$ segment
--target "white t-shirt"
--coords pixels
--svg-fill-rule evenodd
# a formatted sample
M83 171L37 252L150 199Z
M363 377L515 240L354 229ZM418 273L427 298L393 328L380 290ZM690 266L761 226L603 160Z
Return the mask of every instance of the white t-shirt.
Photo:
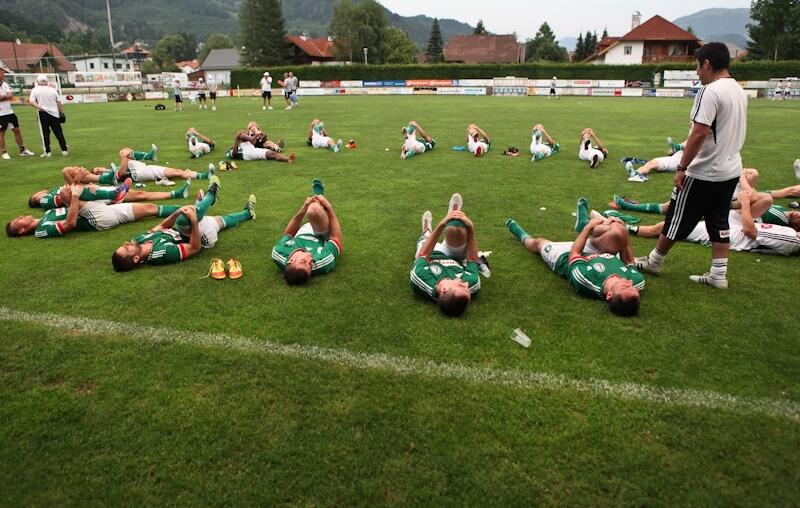
M45 85L36 85L32 91L29 98L30 102L37 104L39 108L54 117L59 117L58 103L60 99L58 92L52 87Z
M262 77L260 82L261 84L261 90L264 91L271 91L273 79L271 76L267 76L269 77Z
M209 79L207 83L208 90L212 93L216 93L218 86L217 82L213 79Z
M0 116L9 115L13 114L13 110L11 104L9 100L0 101ZM13 91L10 87L7 82L3 81L0 85L0 96L6 96Z
M695 98L690 119L694 122L711 127L711 132L705 140L698 153L688 168L687 175L705 181L724 181L739 177L742 169L740 150L745 142L747 117L747 97L739 84L733 78L723 78L702 87Z

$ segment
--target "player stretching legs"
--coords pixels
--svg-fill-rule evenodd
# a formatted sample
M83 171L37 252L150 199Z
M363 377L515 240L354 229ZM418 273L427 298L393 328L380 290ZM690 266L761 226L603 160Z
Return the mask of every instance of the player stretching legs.
M537 124L532 127L531 133L532 141L531 140L530 150L532 157L531 161L540 160L546 157L553 155L559 151L560 145L551 137L542 124ZM546 143L541 142L544 139Z
M485 131L475 124L473 123L468 126L467 131L467 142L468 150L476 157L480 157L486 153L491 148L491 141L489 136Z
M335 143L328 133L323 122L318 119L314 119L310 124L307 139L307 143L314 148L327 148L336 153L340 151L342 146L342 140L338 139Z
M93 184L86 184L79 198L82 201L139 202L186 198L189 192L190 180L187 180L183 185L173 191L151 192L136 190L129 190L131 182L126 180L123 191L122 187L100 186ZM69 205L71 201L71 191L69 185L41 190L31 195L28 201L29 208L36 208L51 209Z
M155 181L157 185L172 185L169 178L192 179L208 179L213 176L216 170L213 164L209 164L208 172L199 172L191 170L152 165L148 165L140 161L136 161L131 158L133 151L129 148L123 148L120 152L120 165L117 171L117 177L120 181L128 177L132 178L136 182Z
M282 236L272 250L272 259L282 271L284 278L289 285L303 285L314 275L329 273L335 268L337 259L342 250L342 233L340 223L330 203L324 196L324 188L320 180L314 179L312 183L312 195L306 198L302 206L289 221ZM305 218L308 222L303 224Z
M235 136L233 146L227 153L228 157L232 159L239 159L247 161L256 160L272 160L280 162L293 163L297 157L292 151L288 157L271 149L265 148L259 148L254 145L264 133L254 136L244 131L238 131Z
M210 153L215 147L214 140L200 133L195 128L189 128L186 133L185 137L188 145L188 149L194 158L200 158L202 155Z
M660 172L675 172L680 162L683 155L683 146L686 141L679 144L673 142L672 138L667 138L667 142L670 147L668 156L658 157L650 160L638 169L634 169L631 161L624 163L629 176L628 181L631 182L645 183L648 179L648 174L654 170Z
M404 160L417 154L420 154L433 149L436 145L436 141L415 121L411 120L407 126L402 129L405 141L401 150L401 159Z
M579 159L590 162L590 167L595 168L604 161L605 156L609 153L592 128L584 128L581 134L581 139L579 149ZM593 140L596 146L592 147L592 142Z
M586 256L582 254L593 229L603 224L602 219L594 219L587 223L574 242L553 242L543 238L533 238L512 219L507 219L506 226L523 244L532 253L539 254L541 258L554 273L567 279L576 291L584 296L606 300L610 312L620 316L632 316L638 313L640 302L640 293L645 287L644 277L635 269L633 252L629 241L618 257L611 254L593 254Z

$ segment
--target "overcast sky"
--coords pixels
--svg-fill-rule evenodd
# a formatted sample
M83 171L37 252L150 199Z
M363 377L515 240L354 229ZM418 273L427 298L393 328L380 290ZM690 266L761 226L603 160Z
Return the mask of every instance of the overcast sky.
M737 8L750 6L750 0L649 0L645 1L617 0L606 0L602 2L586 0L395 0L378 0L387 8L406 17L423 14L433 17L457 19L473 26L482 18L488 31L499 34L516 32L520 40L533 37L543 21L547 21L555 32L558 39L583 33L589 30L596 30L600 35L606 26L611 36L622 36L631 29L631 13L637 10L641 12L643 21L658 13L670 21L707 8L718 7Z

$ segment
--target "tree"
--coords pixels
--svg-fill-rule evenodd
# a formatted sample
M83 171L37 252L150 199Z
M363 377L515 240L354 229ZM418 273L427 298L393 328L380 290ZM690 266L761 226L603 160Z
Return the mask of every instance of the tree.
M557 44L555 35L547 22L543 22L533 40L529 39L526 43L526 47L527 61L536 61L541 60L557 62L563 62L568 60L568 55L567 50Z
M474 35L483 35L488 34L488 33L485 27L482 19L479 19L479 20L474 31Z
M13 41L14 39L13 33L9 27L3 24L0 24L0 41Z
M355 17L353 12L355 8L350 0L340 0L332 5L332 15L329 32L334 38L333 51L337 60L344 60L352 62L355 48L355 44L353 37L352 23Z
M331 22L329 31L334 37L334 52L338 59L345 59L352 61L356 54L360 54L363 48L368 48L369 62L378 63L384 62L389 50L387 39L388 35L387 27L388 23L383 8L375 0L363 0L355 6L350 0L340 0L333 5Z
M205 42L201 44L201 48L197 58L202 62L208 55L208 53L213 49L221 49L234 48L235 46L231 38L226 35L219 33L213 33L208 36Z
M748 43L748 56L755 59L779 59L783 60L800 59L800 3L796 0L753 0L750 12L753 23L747 25L750 39Z
M288 46L285 41L286 34L281 0L243 0L239 11L240 37L243 47L241 55L241 62L246 65L259 66L279 65L287 63L289 58Z
M179 35L183 38L184 42L179 55L175 59L179 61L184 60L190 60L196 58L197 54L197 49L198 43L196 35L194 33L180 32Z
M442 36L438 20L438 18L434 18L432 25L426 52L426 59L427 63L441 63L444 61Z
M417 62L416 55L416 48L406 32L397 28L389 28L387 31L387 50L384 59L384 63L393 64L413 64Z
M578 62L582 61L585 57L585 48L584 44L583 35L579 34L576 44L575 50L574 52L573 61Z
M158 41L154 49L154 60L156 59L155 54L159 53L159 60L164 61L170 60L173 62L183 60L184 58L186 46L186 41L182 35L178 34L166 35Z
M604 28L603 32L602 33L601 40L607 37L608 37L608 33L607 28Z
M595 53L597 44L597 38L596 34L589 31L587 31L584 37L584 58L590 56Z

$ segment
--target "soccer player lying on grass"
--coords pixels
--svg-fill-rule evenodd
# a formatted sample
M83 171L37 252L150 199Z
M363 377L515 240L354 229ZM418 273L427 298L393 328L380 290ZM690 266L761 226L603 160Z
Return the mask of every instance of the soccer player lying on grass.
M478 246L473 223L462 211L463 200L457 192L451 198L448 208L448 213L432 231L432 215L430 211L423 212L422 221L422 234L417 243L415 259L410 275L410 284L415 292L437 302L441 311L448 316L460 316L465 312L473 295L480 290L480 286ZM443 242L437 242L444 235Z
M198 192L198 198L195 204L179 208L161 223L147 232L137 236L116 249L112 257L112 264L116 272L128 271L146 264L155 265L164 265L183 261L205 249L214 248L220 231L233 228L244 222L255 218L254 206L256 202L255 196L251 195L242 211L222 216L210 216L206 214L210 206L215 203L219 180L215 177L205 194Z
M800 253L800 234L796 229L798 225L798 217L791 219L795 228L755 221L759 211L756 207L751 209L751 198L754 194L749 190L741 190L738 199L741 206L741 210L731 210L729 214L730 234L730 250L745 252L758 252L768 254L795 255ZM700 221L685 240L689 242L707 245L711 244L705 221ZM663 221L653 226L629 226L631 234L642 237L657 238L661 233L664 225ZM727 278L720 281L711 277L709 273L702 275L691 275L690 279L701 284L707 284L722 289L727 288Z
M284 278L289 285L301 285L307 282L311 276L328 273L334 269L336 261L342 250L342 233L340 223L330 203L324 196L324 188L320 180L314 179L312 183L312 195L306 198L298 211L289 221L282 236L272 250L272 260L282 269ZM304 218L309 222L303 223Z
M530 151L532 155L532 161L539 160L553 155L559 151L560 145L551 137L542 124L535 124L531 131L532 140L530 146ZM546 142L542 142L543 138Z
M102 201L81 201L80 197L84 191L84 186L75 184L70 187L71 196L69 206L46 210L42 217L38 219L30 215L18 217L6 224L6 232L9 237L24 236L34 234L38 238L47 238L64 236L73 231L100 231L107 230L122 224L154 216L165 217L177 210L179 206L162 206L150 203L109 203Z
M141 161L137 161L132 158L133 150L129 148L123 148L120 152L120 165L116 170L118 179L123 180L128 177L137 182L155 181L157 185L175 185L169 180L172 178L177 178L186 180L191 179L208 179L215 174L216 169L213 164L209 164L207 172L199 172L191 170L174 168L154 165L148 165Z
M284 141L282 138L276 143L270 140L266 132L254 121L250 121L247 125L246 130L250 135L255 137L254 146L257 148L266 148L276 152L282 152L284 145Z
M101 167L96 167L89 171L85 168L81 166L69 166L62 169L62 177L67 184L87 184L116 185L119 183L116 171L112 169L108 169Z
M214 140L200 133L193 128L189 128L187 131L185 136L187 141L188 149L193 158L200 158L202 155L210 153L215 147Z
M582 252L584 255L605 253L612 254L619 254L625 250L630 244L628 232L625 223L621 218L613 216L605 216L601 223L595 226L588 237ZM590 215L589 204L586 198L582 197L577 200L575 231L581 233L590 220Z
M488 152L491 146L491 141L489 136L485 131L475 124L474 123L467 126L467 145L468 149L475 157L479 157Z
M264 143L263 133L253 135L243 130L236 132L233 146L226 154L228 158L248 161L257 160L272 160L280 162L293 163L296 158L295 152L291 152L289 156L285 156L277 151L267 148L260 148L255 145Z
M584 296L606 300L609 310L616 315L629 316L637 314L640 304L640 292L645 288L644 276L635 269L633 249L628 241L618 256L609 253L584 255L585 245L594 229L604 224L603 219L597 218L587 223L574 242L552 242L544 238L533 238L527 233L511 218L506 223L508 228L523 244L531 252L539 254L541 258L554 273L567 279L576 291Z
M100 186L93 184L86 184L79 198L82 201L94 201L139 202L187 198L190 184L189 179L182 186L172 191L158 192L150 192L135 190L128 190L131 185L131 181L126 181L123 195L119 201L116 201L122 191L122 187ZM67 206L71 203L71 186L65 185L48 190L42 190L35 193L29 198L28 204L30 208L38 208L49 209Z
M131 156L133 160L142 161L157 161L157 156L158 148L155 144L151 144L151 149L148 151L141 151L133 150Z
M307 137L307 144L315 148L327 148L334 152L340 152L342 145L342 140L334 141L329 135L323 122L318 119L313 119L310 125Z
M401 159L406 159L433 149L437 143L416 121L412 120L402 130L404 138L404 143L401 152Z
M608 154L608 151L596 134L591 128L584 128L581 134L581 139L579 149L579 159L581 160L590 162L590 167L595 168L604 161L605 156ZM592 146L592 142L593 140L596 146Z
M683 155L683 146L686 141L682 143L675 143L671 137L666 139L669 146L668 155L663 157L658 157L650 160L638 169L634 169L631 161L624 163L629 176L628 181L643 183L648 180L648 174L654 170L660 172L675 172L680 162Z

